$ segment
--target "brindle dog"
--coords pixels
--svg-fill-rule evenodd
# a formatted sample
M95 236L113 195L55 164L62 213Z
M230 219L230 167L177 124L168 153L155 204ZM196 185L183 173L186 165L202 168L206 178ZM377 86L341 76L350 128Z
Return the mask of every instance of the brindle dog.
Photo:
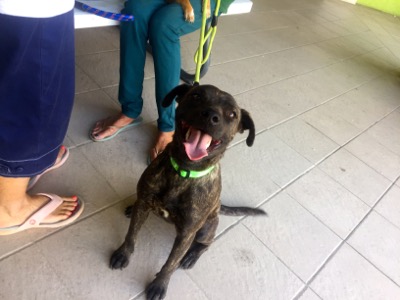
M175 96L178 104L176 111L176 130L172 141L167 147L147 168L142 175L137 186L137 200L133 206L127 208L127 216L131 215L131 222L124 243L113 254L110 261L110 268L115 269L122 269L128 265L130 256L133 252L139 230L151 210L167 220L175 224L177 235L171 252L165 264L147 288L147 299L161 299L165 297L171 275L179 267L186 269L193 267L200 256L207 250L214 239L218 223L218 214L235 215L262 215L266 213L262 210L246 207L229 207L220 204L221 184L221 176L219 162L229 143L239 131L250 130L246 142L248 146L252 146L255 138L255 127L252 119L247 111L239 107L231 95L211 85L201 85L195 86L181 85L174 88L166 97L162 105L167 106L172 104Z

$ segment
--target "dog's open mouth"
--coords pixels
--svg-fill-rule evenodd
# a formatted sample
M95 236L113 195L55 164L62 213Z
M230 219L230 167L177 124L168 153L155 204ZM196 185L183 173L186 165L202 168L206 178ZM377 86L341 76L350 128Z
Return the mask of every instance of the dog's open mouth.
M221 145L222 141L220 140L213 139L212 136L202 131L191 126L186 125L184 128L185 137L184 145L186 153L189 159L193 161L199 160L207 156L214 150Z

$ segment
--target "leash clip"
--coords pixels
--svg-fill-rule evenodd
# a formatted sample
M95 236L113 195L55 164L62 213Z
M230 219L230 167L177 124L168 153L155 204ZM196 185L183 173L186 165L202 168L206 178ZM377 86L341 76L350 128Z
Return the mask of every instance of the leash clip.
M179 172L182 177L185 178L190 178L190 172L191 172L190 170L186 170L179 168Z

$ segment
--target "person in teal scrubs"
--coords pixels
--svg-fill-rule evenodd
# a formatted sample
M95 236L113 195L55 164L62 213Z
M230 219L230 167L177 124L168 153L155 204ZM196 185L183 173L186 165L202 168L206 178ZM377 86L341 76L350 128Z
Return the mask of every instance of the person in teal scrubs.
M119 94L118 98L121 105L121 114L97 122L90 135L93 141L104 141L114 137L117 133L126 128L140 123L140 116L144 102L142 96L147 40L152 47L152 54L154 59L156 100L159 117L157 123L159 133L153 148L150 150L149 157L151 161L159 154L172 139L175 127L175 105L164 108L161 104L166 94L179 84L181 66L180 37L200 28L202 16L201 7L201 1L191 1L196 19L193 23L185 21L182 7L176 3L169 3L165 0L127 0L121 13L134 15L134 22L121 22L120 29L120 71ZM226 12L233 0L221 0L220 13ZM211 0L211 10L215 8L215 1Z

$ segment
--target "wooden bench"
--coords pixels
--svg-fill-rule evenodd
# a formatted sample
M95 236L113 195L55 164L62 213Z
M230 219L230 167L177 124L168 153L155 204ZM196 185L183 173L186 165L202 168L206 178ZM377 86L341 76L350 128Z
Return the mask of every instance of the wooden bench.
M86 28L90 28L108 26L115 26L120 23L117 21L105 18L89 13L77 8L74 9L75 21L75 29ZM92 0L84 0L88 5L99 8L106 11L115 12L119 12L123 7L125 0L110 0L106 1ZM249 13L252 7L252 0L235 0L229 7L228 12L221 15L227 15ZM185 82L191 84L194 79L194 74L191 74L182 69L180 78ZM207 72L210 64L210 58L204 65L203 63L200 74L200 78L204 76ZM207 53L208 45L210 44L206 43L203 48L203 53ZM147 48L151 54L151 47L149 44Z

